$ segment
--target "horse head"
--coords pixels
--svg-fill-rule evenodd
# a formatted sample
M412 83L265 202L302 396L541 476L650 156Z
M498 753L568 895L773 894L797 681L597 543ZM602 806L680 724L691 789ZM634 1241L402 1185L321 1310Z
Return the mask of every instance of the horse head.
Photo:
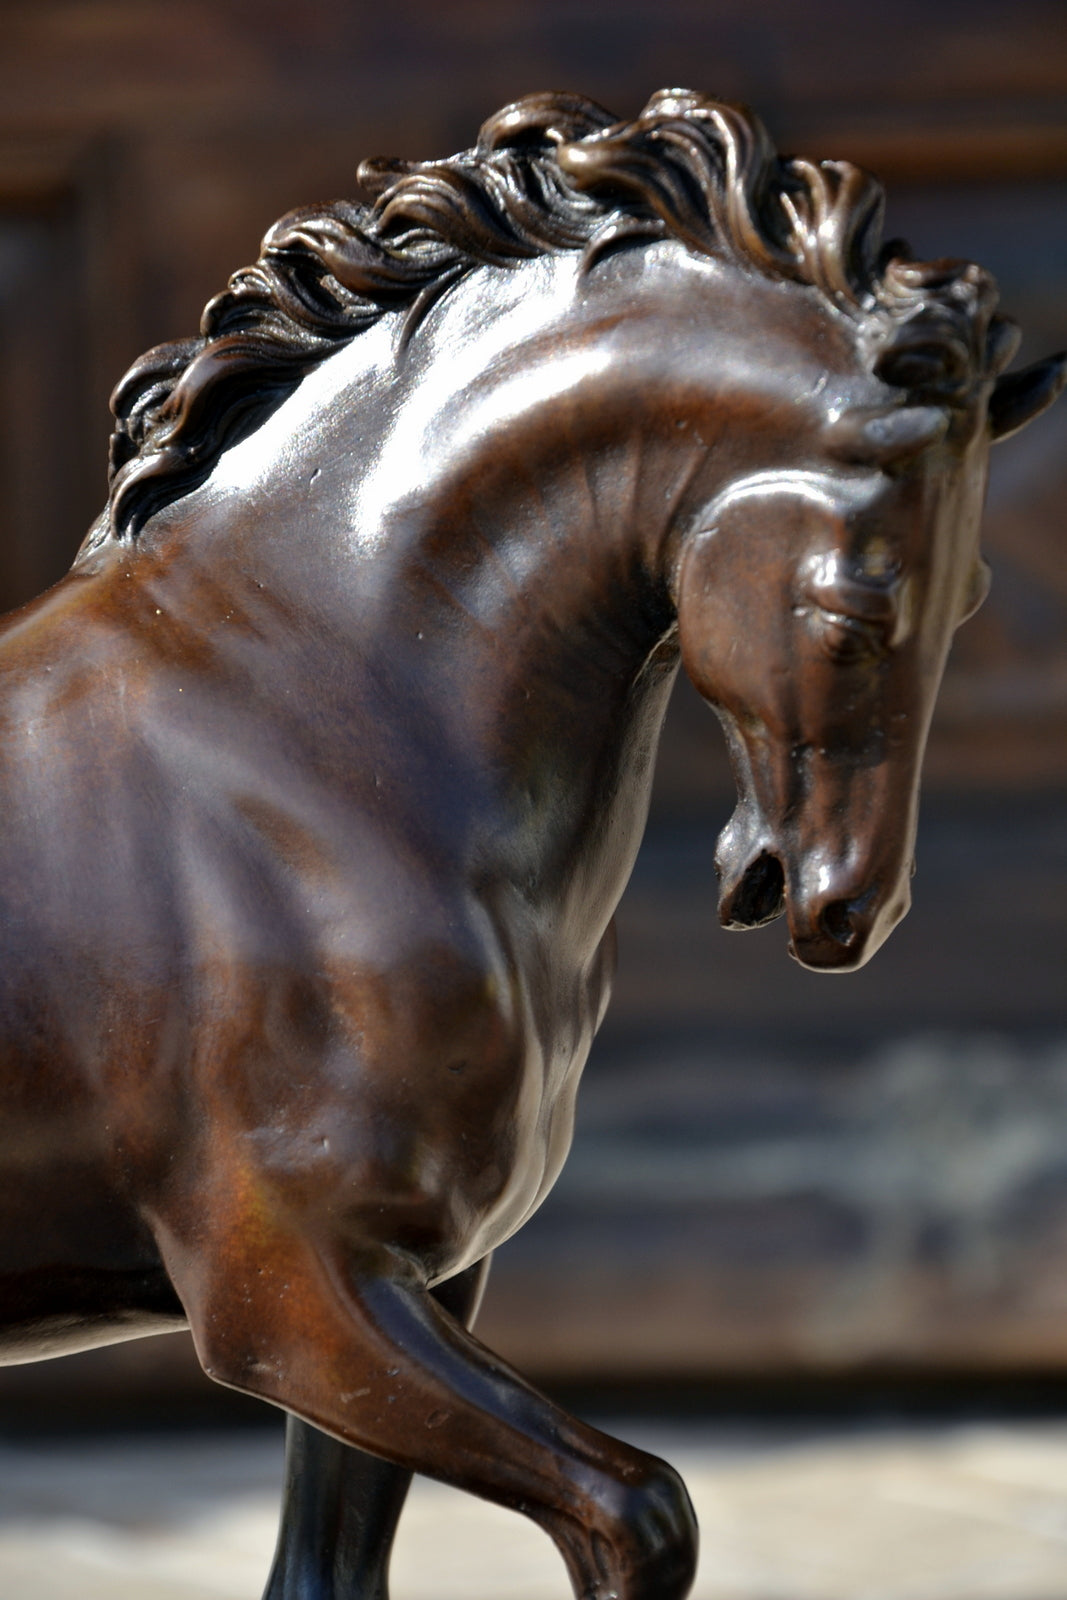
M613 545L602 590L627 616L614 619L647 684L645 626L668 626L674 601L688 674L725 723L741 801L720 842L721 918L728 927L752 927L788 910L794 955L809 966L847 971L864 963L907 909L921 755L952 632L985 592L977 538L990 441L1013 433L1054 399L1065 379L1063 358L1004 376L1018 343L1013 324L997 314L994 280L969 263L916 261L898 240L881 247L882 187L848 162L783 160L752 114L683 89L663 90L629 123L574 95L530 96L485 123L475 149L443 162L364 162L359 174L375 205L344 203L293 212L266 235L262 256L205 309L201 338L158 347L137 362L115 392L110 508L88 537L86 556L105 538L133 541L155 512L207 481L224 450L261 422L318 365L396 310L401 357L425 317L483 268L472 326L489 325L487 281L548 257L569 284L570 340L598 382L611 367L617 390L591 389L574 408L560 396L562 333L526 348L552 352L552 425L580 414L584 451L614 463L609 434L618 415L648 453L633 479L645 496L642 515L616 518L643 546L623 567L652 581L638 592L619 582ZM362 413L356 447L338 458L360 459L370 433ZM639 831L632 827L614 866L629 862ZM563 483L571 442L551 452ZM379 410L390 420L397 410L398 380ZM397 459L427 466L418 441Z
M993 284L978 268L955 268L953 283L971 290L969 340L980 344L970 363L961 359L959 330L937 350L911 317L868 363L873 383L827 405L820 425L782 470L756 472L726 486L684 548L677 580L682 657L693 683L718 714L726 732L740 799L717 844L720 919L727 928L752 928L787 914L794 957L817 970L854 971L871 956L909 909L920 767L930 720L953 632L984 600L990 576L978 548L989 444L1014 432L1051 403L1064 384L1067 357L1054 358L1018 374L999 376L1018 343L1012 324L989 313Z

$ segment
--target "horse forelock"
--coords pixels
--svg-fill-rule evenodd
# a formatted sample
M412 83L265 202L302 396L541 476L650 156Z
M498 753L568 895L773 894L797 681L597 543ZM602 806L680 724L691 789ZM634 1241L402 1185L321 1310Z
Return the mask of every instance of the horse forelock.
M205 310L199 338L162 345L137 361L114 391L108 530L112 536L135 535L151 514L205 481L222 452L274 409L307 372L393 308L429 303L431 290L479 264L506 267L540 255L581 250L588 270L607 246L653 238L676 238L690 250L812 286L858 324L862 359L883 380L951 407L986 372L995 287L986 273L962 263L918 263L898 244L879 251L884 193L877 181L846 162L786 160L777 154L762 123L748 110L674 88L656 93L636 119L622 123L592 101L564 93L528 96L487 119L473 148L443 161L364 161L357 173L371 206L345 201L291 213L267 232L258 263L239 272Z

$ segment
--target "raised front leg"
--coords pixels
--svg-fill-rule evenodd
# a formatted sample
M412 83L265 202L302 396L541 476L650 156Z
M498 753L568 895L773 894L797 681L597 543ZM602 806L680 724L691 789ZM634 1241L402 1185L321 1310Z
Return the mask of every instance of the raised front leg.
M291 1413L286 1424L286 1469L277 1549L263 1600L387 1600L389 1560L398 1520L410 1485L412 1472L329 1436ZM458 1321L472 1326L485 1285L490 1257L433 1290L435 1297Z
M696 1523L682 1482L668 1465L580 1423L540 1394L475 1339L421 1284L409 1259L378 1246L312 1242L259 1211L241 1218L241 1205L211 1220L225 1232L186 1246L171 1238L168 1262L188 1312L202 1363L210 1376L292 1410L304 1420L403 1469L419 1471L532 1517L558 1544L579 1600L684 1600L693 1579L696 1554Z

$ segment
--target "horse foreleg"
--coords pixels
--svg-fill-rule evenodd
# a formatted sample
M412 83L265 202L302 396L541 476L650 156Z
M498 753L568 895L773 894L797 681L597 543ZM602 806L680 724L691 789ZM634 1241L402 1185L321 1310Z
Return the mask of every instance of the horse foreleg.
M389 1560L398 1520L411 1482L412 1472L333 1438L292 1413L286 1421L286 1470L277 1548L263 1600L387 1600ZM485 1285L489 1257L432 1291L438 1302L465 1326L472 1326Z
M531 1516L557 1543L581 1600L684 1600L695 1570L696 1528L682 1480L666 1464L577 1421L526 1383L445 1311L419 1281L411 1260L376 1245L309 1240L260 1207L246 1219L215 1213L225 1237L167 1240L168 1267L183 1299L205 1371L218 1380L273 1402L327 1432L409 1471L421 1472Z

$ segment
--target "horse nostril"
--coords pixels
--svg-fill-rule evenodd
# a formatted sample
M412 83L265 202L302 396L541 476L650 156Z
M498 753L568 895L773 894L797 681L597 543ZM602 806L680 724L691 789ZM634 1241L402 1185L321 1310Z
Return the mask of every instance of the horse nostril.
M758 927L778 917L784 908L784 871L778 859L767 852L762 852L746 870L730 907L729 926L736 928L753 928Z
M819 919L823 931L838 944L845 948L850 947L858 938L858 930L854 921L855 903L845 900L831 902L824 908Z

